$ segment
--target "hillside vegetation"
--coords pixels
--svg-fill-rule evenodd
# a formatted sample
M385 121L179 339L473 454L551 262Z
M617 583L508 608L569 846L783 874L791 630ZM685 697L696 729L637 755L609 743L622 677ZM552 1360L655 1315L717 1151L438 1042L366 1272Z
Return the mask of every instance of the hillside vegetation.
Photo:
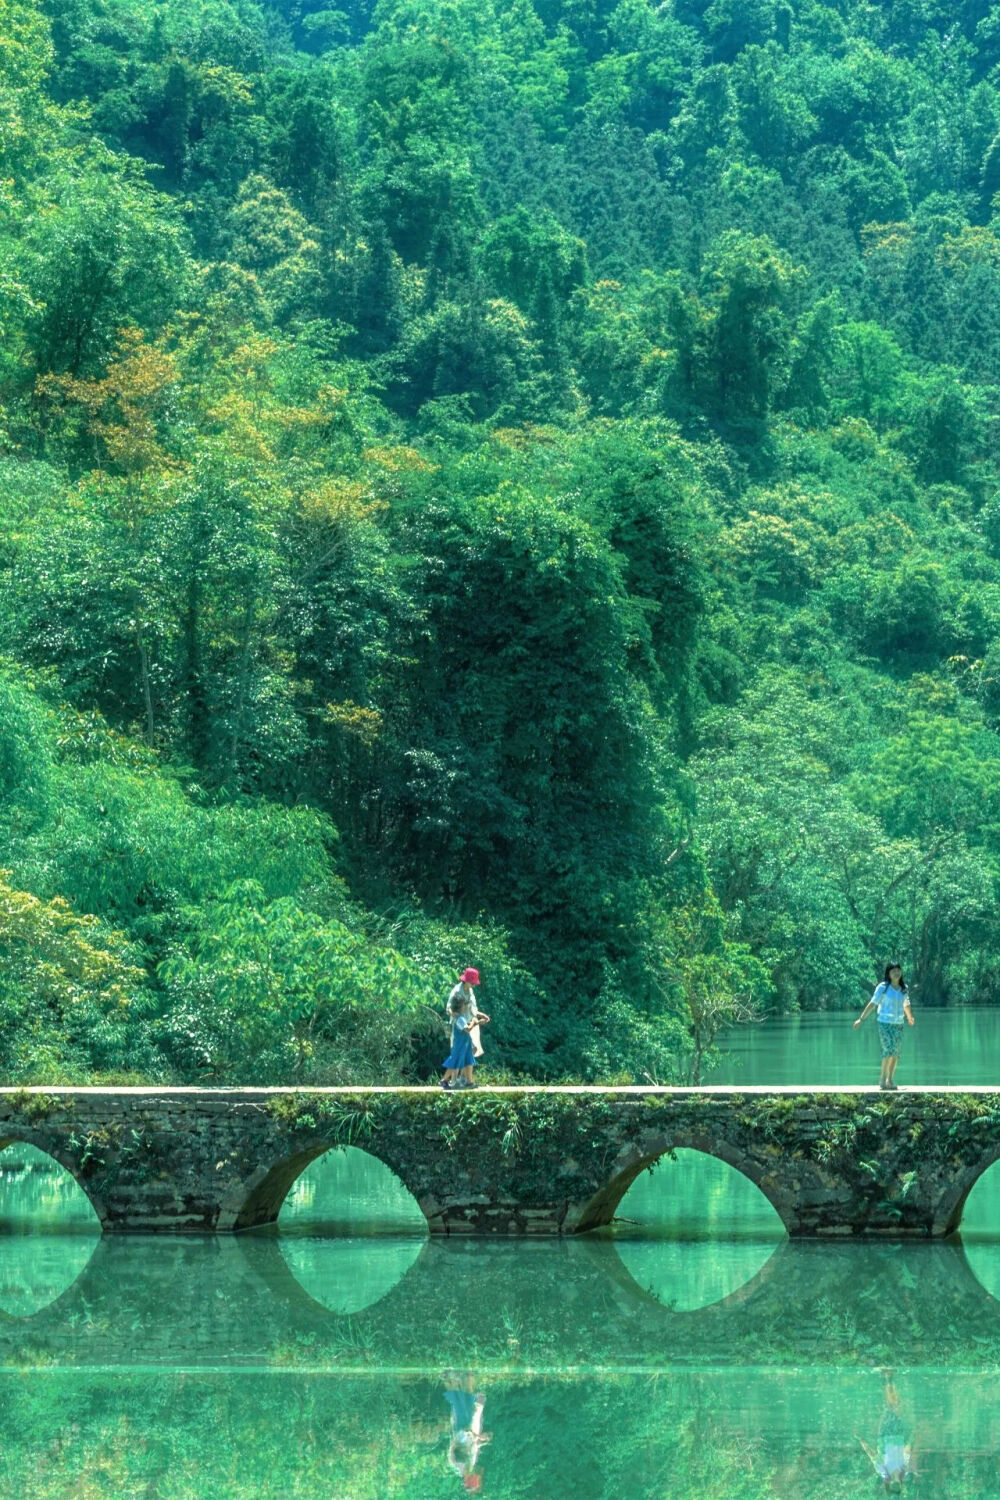
M0 0L0 1073L8 1081L120 1077L327 1082L427 1077L442 1050L427 1014L467 962L482 970L492 1061L514 1075L682 1078L730 1011L853 1005L889 954L901 956L922 1005L1000 1000L1000 506L995 465L1000 369L1000 6L983 0L379 0L159 0Z

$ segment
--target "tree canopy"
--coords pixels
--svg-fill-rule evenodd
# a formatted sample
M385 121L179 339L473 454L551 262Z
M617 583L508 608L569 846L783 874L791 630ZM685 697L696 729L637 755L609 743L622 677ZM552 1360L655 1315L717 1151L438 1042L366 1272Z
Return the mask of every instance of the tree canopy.
M803 0L603 1L384 0L331 10L309 0L0 0L0 1066L7 1078L134 1077L336 1081L428 1077L440 1042L430 1015L467 962L483 971L493 1064L517 1077L687 1077L727 1017L855 1003L890 952L902 956L923 1005L999 1001L1000 529L994 435L1000 408L1000 30L989 6Z

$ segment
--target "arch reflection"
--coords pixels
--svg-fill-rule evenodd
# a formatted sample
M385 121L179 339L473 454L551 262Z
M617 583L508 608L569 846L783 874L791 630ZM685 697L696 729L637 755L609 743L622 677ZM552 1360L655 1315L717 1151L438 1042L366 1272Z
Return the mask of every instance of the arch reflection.
M0 1240L0 1312L14 1319L29 1318L61 1298L82 1275L100 1239L99 1233L78 1235L4 1235Z
M30 1317L62 1296L80 1276L89 1261L100 1236L100 1224L89 1200L68 1171L40 1149L17 1141L0 1150L0 1312L17 1319Z
M727 1302L759 1277L779 1247L775 1241L713 1244L707 1241L633 1241L620 1242L616 1247L625 1267L639 1288L669 1310L676 1312L692 1312Z
M293 1184L278 1219L280 1252L288 1269L307 1295L323 1307L342 1316L359 1312L382 1300L399 1282L419 1256L427 1235L426 1221L415 1199L386 1165L361 1149L350 1147L328 1151L307 1166Z
M1000 1300L1000 1162L996 1162L985 1170L974 1183L962 1208L959 1230L962 1250L972 1274L990 1297Z
M282 1238L280 1247L282 1258L295 1280L311 1299L330 1311L342 1315L357 1313L378 1303L392 1291L411 1268L423 1249L423 1241L415 1237L406 1240L369 1238L331 1238L324 1236Z
M961 1247L970 1270L986 1293L992 1298L1000 1300L1000 1161L986 1169L974 1184L964 1205L960 1227Z
M695 1150L679 1148L672 1158L663 1157L634 1183L620 1203L613 1232L618 1253L636 1284L673 1311L692 1311L725 1301L757 1277L786 1235L779 1216L761 1192L747 1177L721 1160Z

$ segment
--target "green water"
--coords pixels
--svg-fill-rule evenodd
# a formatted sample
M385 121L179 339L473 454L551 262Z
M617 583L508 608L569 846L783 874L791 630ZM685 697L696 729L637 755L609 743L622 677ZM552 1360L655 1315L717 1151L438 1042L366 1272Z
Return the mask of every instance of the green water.
M703 1079L708 1084L817 1084L850 1086L878 1083L880 1052L875 1018L871 1015L857 1031L852 1024L860 1012L810 1014L769 1019L762 1023L733 1029L725 1036L719 1061ZM1000 1009L921 1010L916 1006L914 1027L905 1027L896 1081L901 1085L995 1085L1000 1083Z
M1000 1496L994 1456L1000 1439L1000 1309L958 1246L827 1246L773 1242L751 1279L712 1305L682 1309L670 1295L668 1257L657 1294L637 1280L617 1243L599 1239L562 1243L420 1242L395 1279L371 1280L371 1239L315 1240L296 1236L312 1253L296 1266L278 1237L95 1240L82 1271L68 1258L73 1236L51 1237L50 1275L62 1254L67 1285L33 1316L0 1317L0 1431L5 1494L32 1497L140 1496L182 1500L269 1496L428 1500L470 1492L469 1475L481 1476L481 1494L513 1500L697 1497L734 1500L860 1495L874 1490L874 1470L860 1440L876 1449L887 1403L898 1406L929 1494L959 1497ZM717 1246L689 1240L684 1275L707 1286L720 1267ZM466 1423L479 1404L486 1443L456 1439L451 1412ZM353 1285L369 1304L336 1311L328 1292Z
M979 1228L961 1244L792 1244L757 1189L721 1163L684 1151L635 1183L612 1230L571 1242L428 1240L419 1210L389 1172L359 1151L330 1152L298 1180L275 1233L217 1238L99 1237L83 1195L41 1155L15 1146L0 1154L0 1460L6 1494L25 1500L86 1500L100 1495L155 1500L435 1500L475 1493L501 1500L689 1500L845 1500L881 1492L874 1463L903 1455L916 1476L907 1491L959 1500L1000 1500L1000 1213L988 1173L969 1201Z

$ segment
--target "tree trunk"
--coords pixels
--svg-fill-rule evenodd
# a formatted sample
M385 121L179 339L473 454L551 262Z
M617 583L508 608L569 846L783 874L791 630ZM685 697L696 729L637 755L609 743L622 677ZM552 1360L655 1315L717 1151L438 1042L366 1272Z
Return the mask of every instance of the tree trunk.
M251 653L252 617L252 604L248 602L244 614L241 630L236 701L233 722L230 752L230 774L234 782L238 777L238 758L248 691Z
M152 744L154 733L154 721L148 651L143 633L141 621L137 611L136 617L135 636L139 655L141 679L144 703L146 712L147 738Z
M188 730L188 751L194 765L203 770L207 757L207 732L209 717L205 696L200 637L201 589L196 560L192 557L189 561L189 572L184 622L184 679L185 707Z

